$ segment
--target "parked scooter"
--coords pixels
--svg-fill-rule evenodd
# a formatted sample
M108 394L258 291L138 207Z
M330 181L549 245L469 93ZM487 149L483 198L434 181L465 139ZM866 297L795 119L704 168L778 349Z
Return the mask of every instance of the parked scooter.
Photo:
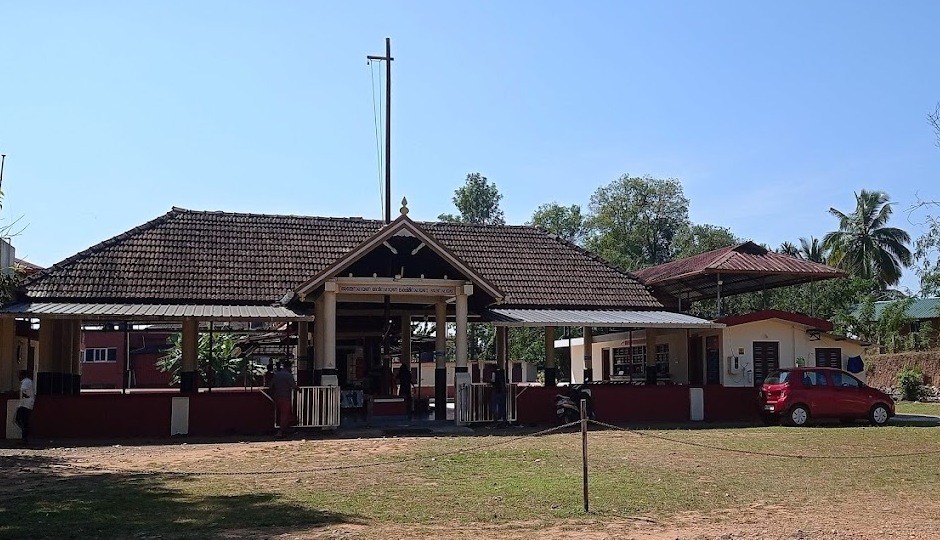
M587 417L593 420L595 416L591 389L581 385L570 385L566 394L557 394L555 400L556 414L560 423L565 424L581 420L580 404L582 399L586 401Z

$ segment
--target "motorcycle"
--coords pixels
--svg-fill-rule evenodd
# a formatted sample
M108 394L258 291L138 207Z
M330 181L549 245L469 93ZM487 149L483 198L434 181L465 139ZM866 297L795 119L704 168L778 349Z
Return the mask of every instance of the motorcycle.
M585 400L587 416L591 420L595 419L595 414L591 389L580 385L570 385L566 394L557 394L555 399L556 415L561 424L566 424L581 420L581 415L580 406L581 400Z

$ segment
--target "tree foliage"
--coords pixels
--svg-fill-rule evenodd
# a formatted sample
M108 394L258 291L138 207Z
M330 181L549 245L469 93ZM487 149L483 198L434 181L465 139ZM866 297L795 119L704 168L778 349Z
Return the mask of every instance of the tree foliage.
M497 186L479 173L471 173L466 176L465 184L457 189L452 200L458 211L459 215L447 214L442 214L437 217L441 221L495 225L505 224L504 215L499 206L503 196L499 192Z
M536 209L529 224L539 227L552 233L563 239L579 245L583 243L586 233L584 216L582 215L581 206L574 204L566 207L553 202L551 203L543 204Z
M690 226L688 214L688 200L684 195L680 182L676 178L658 179L649 176L637 177L625 175L608 185L598 188L591 197L590 206L591 215L588 220L589 236L587 240L587 247L605 259L628 270L633 270L670 261L675 258L679 250L676 239L679 234Z
M239 386L247 378L250 383L256 376L262 376L266 367L252 360L233 356L237 353L235 343L238 336L228 333L211 335L207 333L199 333L197 352L198 356L197 369L203 381L212 381L213 387ZM182 333L177 333L170 336L167 341L172 347L156 364L158 369L171 375L171 386L179 383L182 364Z
M800 247L798 252L798 256L805 260L818 263L825 263L828 259L828 252L823 246L819 239L811 236L809 239L802 237L799 239L800 243Z
M680 230L675 239L677 249L676 258L685 258L733 245L741 243L741 239L737 238L728 228L706 224L694 224Z
M856 276L866 279L875 279L882 288L899 283L903 268L911 265L911 253L906 244L911 243L908 233L898 228L886 226L893 211L888 196L885 192L863 190L856 194L856 208L852 213L846 214L834 208L830 208L830 213L839 220L839 230L828 233L824 238L823 247L831 252L829 262Z
M927 230L916 241L914 245L914 268L920 280L920 295L925 296L940 296L940 219L933 216L927 216Z

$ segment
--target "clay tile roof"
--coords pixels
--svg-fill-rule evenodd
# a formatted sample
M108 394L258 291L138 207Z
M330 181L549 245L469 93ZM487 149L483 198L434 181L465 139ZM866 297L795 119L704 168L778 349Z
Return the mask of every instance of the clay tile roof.
M134 301L272 304L377 232L384 225L380 220L194 211L176 208L164 215L77 254L27 278L23 289L30 300ZM421 223L422 228L508 296L506 306L655 309L663 307L634 276L609 265L593 255L542 230L526 226L490 226L443 223Z
M736 245L722 248L686 258L639 270L633 273L648 285L673 295L692 300L713 297L717 294L717 280L719 273L722 281L721 290L723 296L845 276L845 272L829 266L770 251L750 241Z

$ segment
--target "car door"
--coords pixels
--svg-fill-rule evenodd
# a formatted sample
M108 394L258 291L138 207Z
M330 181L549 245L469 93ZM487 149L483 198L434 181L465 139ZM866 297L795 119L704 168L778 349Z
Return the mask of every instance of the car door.
M838 370L834 370L829 373L833 388L833 393L836 397L836 405L838 408L838 416L848 418L865 418L868 413L868 405L867 392L864 385L857 379L848 373Z
M802 376L803 390L812 415L816 417L829 417L833 415L834 409L834 403L832 393L832 388L829 384L824 371L814 370L805 370Z

